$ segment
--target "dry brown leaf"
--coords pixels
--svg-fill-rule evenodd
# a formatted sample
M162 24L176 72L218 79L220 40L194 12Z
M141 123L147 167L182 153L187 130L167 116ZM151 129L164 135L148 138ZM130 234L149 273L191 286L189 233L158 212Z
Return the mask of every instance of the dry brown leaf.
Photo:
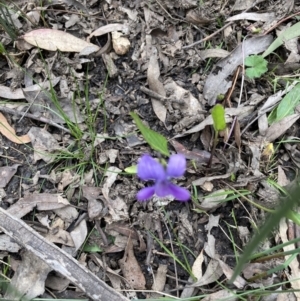
M202 265L204 261L203 248L200 253L196 259L193 264L192 269L193 274L197 279L198 281L202 276L203 272L202 269Z
M203 164L207 164L209 161L210 157L210 153L204 150L196 150L190 151L185 148L182 144L175 140L170 140L169 142L172 144L176 151L178 153L182 154L188 159L196 161L198 163ZM212 164L219 163L219 160L214 156L212 160Z
M157 52L156 48L153 47L153 49L152 54L150 58L149 63L147 74L147 78L149 86L150 89L155 92L164 97L166 96L166 91L165 93L164 85L159 80L160 75L160 71L158 61ZM166 118L167 110L165 106L159 101L155 99L151 98L153 109L157 117L164 123Z
M14 99L24 99L25 97L21 88L17 89L13 91L12 92L11 88L1 85L0 86L0 97L3 98L11 100Z
M215 191L211 194L205 197L201 203L200 205L203 210L208 210L215 209L222 205L223 204L223 200L227 198L227 195L224 189L220 189L220 190Z
M120 31L126 34L127 33L129 32L129 28L127 25L115 23L116 24L109 24L101 27L97 29L88 36L87 40L90 41L91 38L95 36L99 36L115 31Z
M82 245L85 241L88 233L87 228L86 220L83 219L79 224L74 230L70 232L70 235L74 243L74 247L69 247L63 246L63 249L68 251L67 252L67 253L71 253L75 256L77 251Z
M272 124L268 129L266 133L265 140L269 142L272 142L282 135L299 119L300 115L298 114L293 114L283 118L283 119L278 122Z
M226 123L228 123L232 121L234 116L237 116L239 120L246 116L247 116L254 110L254 106L239 106L241 107L233 108L226 108L225 111L225 119ZM185 136L196 132L200 132L202 130L208 125L213 125L213 120L211 114L210 114L199 124L198 124L187 131L181 134L179 134L173 137L174 138L184 137Z
M23 39L28 43L37 47L51 51L56 51L58 50L62 52L82 52L85 48L90 47L90 53L96 52L101 49L99 47L91 43L87 42L72 35L63 31L56 30L52 29L38 29L27 33L23 35Z
M221 268L223 272L227 278L227 279L231 279L232 275L233 275L233 271L226 263L219 259L219 261L218 259ZM238 276L233 283L236 287L240 289L244 288L247 283L241 276Z
M257 21L266 22L270 20L270 19L274 19L276 15L275 12L257 13L249 13L246 12L239 14L229 17L226 21L230 22L240 20L246 20Z
M155 276L154 281L154 282L152 286L152 290L159 292L165 291L164 290L164 289L166 281L166 277L168 269L168 265L161 264L160 263ZM152 295L151 293L151 298L159 298L161 295L157 293L153 293Z
M52 210L64 207L69 205L68 200L56 194L42 193L32 193L34 194L29 194L23 198L20 199L14 204L7 209L8 212L14 216L20 218L28 213L36 207L39 211L46 210Z
M61 150L62 148L61 147L54 137L48 132L44 129L36 127L32 127L28 133L31 139L32 144L34 149L34 160L35 162L41 159L48 163L52 162L55 158L55 155L51 153L57 150Z
M225 58L221 60L216 64L210 74L207 78L204 85L203 90L203 95L205 99L207 99L208 104L212 106L215 104L216 100L220 94L225 94L231 86L232 82L229 78L233 73L239 65L243 64L244 58L252 54L257 54L266 50L271 43L273 39L272 35L267 35L263 36L259 36L247 39L233 50L230 55Z
M195 25L205 25L209 24L214 21L213 19L209 19L200 13L199 10L190 10L186 15L186 20L191 23Z
M11 278L10 286L5 294L5 298L9 300L20 300L20 296L29 300L30 300L44 293L45 289L45 281L48 274L52 269L48 264L29 251L25 251L22 255L22 260L17 269L12 279Z
M236 294L234 290L232 290L224 289L210 294L200 300L203 301L210 301L221 300L234 301L238 300L237 294Z
M228 174L214 176L208 177L203 177L196 180L192 182L193 185L200 186L204 184L206 182L207 182L217 179L225 179L230 177L231 175L231 173L226 173Z
M18 144L23 144L31 142L31 140L29 136L28 135L18 136L16 134L14 129L10 126L5 117L1 112L0 115L0 131L2 135L3 135L11 141Z
M124 276L132 287L132 288L141 290L146 288L145 287L146 283L144 275L138 262L134 255L133 246L131 239L129 238L127 246L125 250L124 257L120 260L119 261L120 266Z
M223 272L218 261L219 260L211 259L207 267L206 271L201 279L199 279L196 283L192 284L193 287L197 287L196 286L200 287L214 282L218 280L223 274Z
M6 187L6 186L17 171L19 164L15 164L11 166L6 166L0 167L0 188L2 188Z

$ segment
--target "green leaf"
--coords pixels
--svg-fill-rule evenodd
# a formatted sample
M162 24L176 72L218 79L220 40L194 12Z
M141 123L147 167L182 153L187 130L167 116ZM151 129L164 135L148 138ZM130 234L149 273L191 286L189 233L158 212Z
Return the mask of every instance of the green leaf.
M294 112L295 108L299 105L300 101L300 84L297 84L291 91L287 93L278 106L276 112L276 117L275 121L279 121L285 117L294 114Z
M262 55L262 57L265 57L271 53L279 47L284 43L284 41L292 39L297 37L300 36L300 21L292 26L286 29L281 33L279 35L277 38L268 48Z
M260 76L268 71L267 65L268 63L262 56L258 55L253 55L248 57L245 60L245 66L252 67L246 69L246 74L249 78L254 79L252 78L257 78L262 77Z
M91 253L101 252L103 251L98 245L94 244L92 245L85 245L83 249L84 252Z
M137 165L134 165L130 166L126 168L125 169L124 171L129 174L137 174Z
M212 111L213 125L216 132L221 131L226 129L225 112L224 108L221 104L217 104L213 107Z
M232 283L240 273L247 262L253 253L253 252L260 244L271 232L275 226L277 226L282 218L291 215L292 210L294 206L299 206L299 202L300 186L295 187L287 198L281 198L278 208L273 212L261 226L258 231L251 240L246 247L243 254L239 260L236 266L233 274L228 283Z
M142 123L142 122L136 113L132 112L130 114L131 116L134 120L138 128L146 141L150 146L153 149L160 152L162 154L166 156L170 156L167 145L167 140L165 137L158 133L150 129Z

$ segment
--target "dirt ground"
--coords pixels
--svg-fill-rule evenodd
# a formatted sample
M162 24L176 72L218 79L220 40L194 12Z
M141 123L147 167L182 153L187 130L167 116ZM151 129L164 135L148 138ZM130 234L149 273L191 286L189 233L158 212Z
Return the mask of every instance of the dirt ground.
M263 224L270 211L276 208L278 196L288 190L298 174L299 158L299 45L299 1L237 1L155 0L151 1L91 0L16 1L0 1L0 98L0 185L1 207L0 218L1 296L9 300L28 300L32 298L102 300L157 299L164 296L168 300L179 298L186 300L278 300L280 294L273 294L271 299L253 292L297 277L297 269L291 266L264 277L254 277L284 263L284 256L265 261L249 263L235 283L227 285L238 258L252 236ZM144 125L167 138L169 154L184 154L187 163L185 174L173 182L191 192L191 199L184 203L169 196L162 198L155 196L146 202L137 201L136 194L149 184L139 179L135 172L129 171L145 153L163 162L168 159L157 148L153 148L132 117L131 112L136 113ZM298 225L287 219L256 250L263 251L298 236ZM261 74L252 78L246 70L245 58L262 53L268 67ZM225 107L226 129L219 132L214 150L214 125L211 110L217 103ZM300 288L299 280L279 286L286 291L286 300L297 300L298 294L287 290ZM275 39L285 32L281 42L267 54Z

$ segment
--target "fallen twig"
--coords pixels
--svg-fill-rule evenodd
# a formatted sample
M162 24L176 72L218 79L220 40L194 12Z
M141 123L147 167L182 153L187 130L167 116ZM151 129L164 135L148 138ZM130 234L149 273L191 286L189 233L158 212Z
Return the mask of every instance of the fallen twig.
M13 239L16 243L35 254L39 258L45 262L54 270L60 273L67 278L90 297L92 300L111 301L130 301L125 297L97 277L82 265L77 262L74 258L52 243L48 241L19 218L14 217L1 207L0 209L0 229Z
M194 46L204 42L210 39L226 28L234 23L233 21L231 22L230 22L225 25L221 28L210 35L204 38L189 45L181 47L183 48L181 49L188 49L193 47Z
M141 86L140 89L141 91L151 97L156 99L160 101L164 104L166 104L168 102L174 102L180 104L178 105L182 105L184 104L184 100L172 98L165 97L145 87Z

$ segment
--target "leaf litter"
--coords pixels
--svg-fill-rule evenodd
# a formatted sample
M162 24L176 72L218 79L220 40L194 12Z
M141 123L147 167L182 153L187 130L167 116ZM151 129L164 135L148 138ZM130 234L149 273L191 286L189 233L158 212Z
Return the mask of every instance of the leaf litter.
M40 7L38 1L32 1L31 5L19 0L7 4L11 18L6 19L1 34L1 74L0 88L2 120L1 125L1 216L11 222L1 224L2 269L17 252L21 259L16 270L12 263L11 290L0 292L4 297L14 299L17 291L30 298L48 297L45 286L57 297L75 297L74 293L68 286L71 282L93 300L98 300L99 291L105 292L103 300L124 300L171 295L186 298L208 292L201 300L234 299L249 287L260 287L275 284L274 278L258 279L253 285L248 269L265 272L275 267L266 261L258 267L251 263L233 283L234 290L218 285L230 279L240 253L256 225L265 219L266 212L262 208L274 208L277 196L293 182L297 166L299 120L298 81L286 66L299 60L297 41L299 34L297 16L299 5L293 1L262 2L258 1L236 1L233 6L216 1L205 3L194 1L155 1L149 5L144 0L128 4L117 1L104 1L99 8L96 0L87 1L84 5L76 1L53 1ZM136 202L136 194L144 186L133 173L126 173L145 153L163 161L174 152L184 154L187 161L187 172L175 183L190 190L193 200L184 204L174 202L172 198L156 199L144 203ZM225 127L230 128L236 123L234 133L228 138L219 136L211 167L207 167L213 146L214 124L211 108L224 99ZM279 280L290 279L292 288L297 288L296 260L289 262L289 269L275 275ZM298 236L285 237L291 222L282 221L274 244L285 242ZM240 72L235 80L234 74L239 66L251 65L254 76ZM43 247L38 253L29 241L24 241L25 236L32 235ZM261 71L258 62L249 62L250 55L258 55L258 60L269 63ZM275 241L265 241L258 250L267 250ZM23 237L13 231L17 225L26 233ZM6 8L0 1L0 22ZM280 69L284 76L272 77ZM282 55L279 47L289 52ZM106 285L108 278L112 288ZM283 283L281 289L289 289ZM57 259L51 257L55 252Z

